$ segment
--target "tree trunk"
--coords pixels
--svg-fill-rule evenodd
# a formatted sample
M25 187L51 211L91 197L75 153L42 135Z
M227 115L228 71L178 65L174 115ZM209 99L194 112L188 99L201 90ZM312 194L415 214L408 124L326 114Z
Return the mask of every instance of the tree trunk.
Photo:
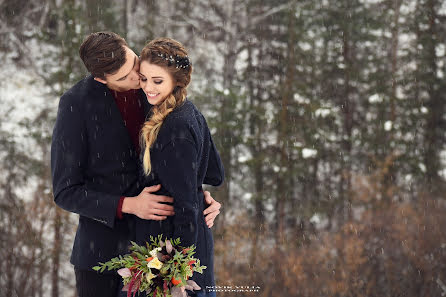
M127 39L128 36L127 36L129 25L129 20L128 22L129 14L131 11L131 0L124 0L123 3L123 7L122 16L123 20L122 23L123 29L122 33L123 35L122 37L126 39ZM128 39L127 42L129 42Z
M385 158L392 158L391 164L388 164L388 172L384 176L382 181L381 192L382 199L388 203L392 201L393 197L389 196L389 188L393 187L397 182L397 169L393 164L394 157L388 155L391 154L395 154L395 128L396 116L397 94L398 80L397 82L398 60L399 36L399 25L400 11L402 0L393 0L392 4L393 16L393 25L391 30L392 36L391 50L390 54L391 66L391 84L390 107L390 114L389 119L392 124L390 131L388 131L388 135L385 140L389 149L386 151L387 155L383 156ZM384 170L384 168L379 168L379 170Z
M276 245L282 245L285 240L285 206L287 203L290 191L288 182L289 178L289 172L288 168L289 162L289 131L289 116L288 109L290 105L290 99L293 95L293 88L295 80L296 55L295 50L297 39L295 28L295 5L288 11L288 23L286 59L285 77L283 82L281 85L281 93L280 91L281 100L279 118L279 127L277 143L279 144L280 159L279 160L280 167L278 175L276 205Z
M428 109L427 120L425 132L425 156L426 174L429 190L433 191L435 186L440 180L439 172L441 163L440 158L440 152L442 148L444 136L441 130L441 123L443 122L444 104L444 100L443 95L438 92L439 89L437 77L437 58L436 54L437 38L437 30L436 21L438 19L434 0L429 0L426 9L429 17L428 22L429 30L425 33L427 35L422 42L426 51L426 55L427 61L425 62L428 69L426 75L428 77L427 86L428 99L426 104Z
M59 297L59 275L60 261L60 257L62 246L62 236L61 232L62 224L61 214L62 210L56 206L55 211L55 215L53 223L54 240L53 245L52 256L51 279L52 288L51 295L53 297Z
M257 260L258 240L259 242L260 234L264 232L264 217L263 213L264 209L263 204L263 163L264 159L261 153L262 147L262 137L263 133L262 124L259 119L258 110L259 105L261 104L256 95L256 89L258 91L259 86L254 83L258 81L252 76L255 72L253 64L253 47L256 45L249 44L247 48L248 54L248 65L246 69L249 101L249 136L251 140L248 144L249 149L254 159L252 161L253 163L252 170L254 177L254 189L253 193L254 207L254 223L252 224L253 234L251 244L250 266L253 267ZM258 47L259 53L259 57L263 57L263 52L261 47ZM247 15L250 15L249 6L247 6ZM255 229L259 227L259 231Z
M350 38L350 25L348 22L343 33L343 57L345 65L344 78L344 92L341 106L343 114L343 129L342 133L343 137L342 144L342 157L343 157L341 173L340 193L342 202L341 207L341 227L345 219L350 220L352 216L351 178L352 146L353 110L354 112L353 103L350 97L351 97L351 84L350 80L353 50Z

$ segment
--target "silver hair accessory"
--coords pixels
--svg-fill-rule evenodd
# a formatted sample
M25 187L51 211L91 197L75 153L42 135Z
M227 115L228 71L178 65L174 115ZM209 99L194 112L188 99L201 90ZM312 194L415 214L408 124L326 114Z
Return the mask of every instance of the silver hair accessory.
M156 55L168 61L168 66L171 66L174 62L176 68L182 68L184 69L190 66L190 64L191 64L189 59L188 56L184 56L184 57L177 55L174 56L160 53Z

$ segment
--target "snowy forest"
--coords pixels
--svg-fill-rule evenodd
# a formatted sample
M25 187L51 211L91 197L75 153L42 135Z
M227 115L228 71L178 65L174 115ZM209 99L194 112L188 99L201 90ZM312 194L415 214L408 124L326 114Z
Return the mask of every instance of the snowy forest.
M61 210L53 202L50 167L50 143L60 95L88 74L77 53L85 35L97 31L113 31L124 37L137 54L151 38L166 36L179 40L188 48L194 69L188 97L205 115L225 166L226 178L223 187L207 188L223 206L214 226L216 283L222 289L218 296L366 296L370 297L397 296L417 297L446 295L446 14L446 0L244 0L120 0L0 0L0 297L76 296L73 269L69 261L78 216Z

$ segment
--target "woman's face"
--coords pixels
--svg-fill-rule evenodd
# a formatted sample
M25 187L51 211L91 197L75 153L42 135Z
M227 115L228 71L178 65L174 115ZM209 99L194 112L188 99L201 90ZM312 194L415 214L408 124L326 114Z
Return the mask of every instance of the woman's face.
M159 66L151 63L144 61L140 65L140 85L145 94L147 98L149 103L153 105L158 105L162 103L166 97L172 93L174 87L174 83L172 78L165 68Z

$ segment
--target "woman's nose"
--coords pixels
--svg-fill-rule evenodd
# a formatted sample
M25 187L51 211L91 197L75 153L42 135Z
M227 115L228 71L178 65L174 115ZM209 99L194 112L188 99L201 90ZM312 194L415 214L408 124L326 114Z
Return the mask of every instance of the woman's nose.
M143 90L147 92L151 91L151 87L149 83L150 82L145 81L147 82L144 83Z

